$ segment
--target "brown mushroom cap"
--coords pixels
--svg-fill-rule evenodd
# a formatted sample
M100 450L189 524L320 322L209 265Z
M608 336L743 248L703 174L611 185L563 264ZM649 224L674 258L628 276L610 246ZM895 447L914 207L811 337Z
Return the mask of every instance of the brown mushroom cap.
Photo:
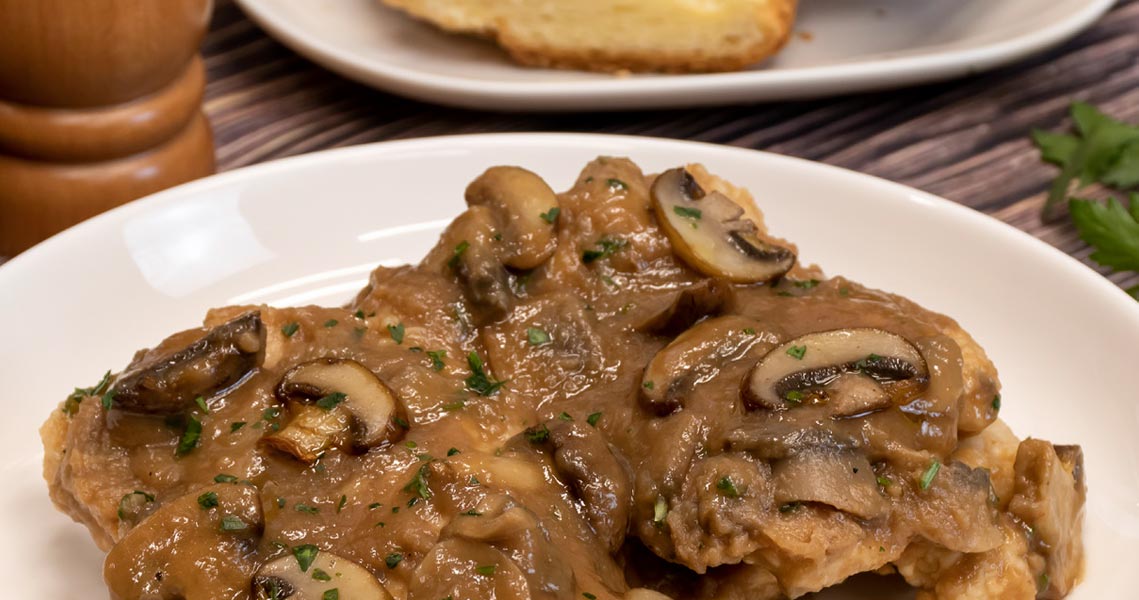
M887 503L880 493L872 467L864 455L852 449L843 449L836 446L814 446L804 448L772 464L775 503L780 506L795 502L819 502L866 519L872 519L886 513Z
M501 238L498 247L502 263L515 269L532 269L544 263L553 253L556 247L555 226L559 204L556 195L546 182L529 170L511 166L499 166L490 168L468 186L465 196L468 206L486 206L491 209L499 226Z
M260 364L265 346L265 335L259 312L249 312L216 327L188 346L172 353L148 357L130 367L118 377L111 389L115 407L132 412L161 415L177 414L192 406L197 397L209 399L224 392L240 383Z
M364 449L393 443L402 437L408 425L406 411L398 397L370 370L358 362L349 359L323 358L297 365L285 374L277 388L277 396L285 401L315 402L320 409L345 411L351 416L354 446Z
M920 352L909 342L900 336L883 330L871 328L852 328L806 334L776 347L760 360L745 381L744 398L748 407L780 410L799 404L808 393L819 392L826 388L835 395L844 392L863 394L869 401L868 406L876 406L874 389L856 385L842 376L853 373L879 384L894 384L905 383L925 385L929 378L928 368ZM840 412L849 413L852 403L835 400Z
M707 276L723 278L736 283L753 283L770 281L783 275L794 266L796 257L789 249L771 244L759 238L757 225L745 216L744 209L719 192L705 192L685 169L677 168L665 172L658 176L651 189L652 203L657 217L677 254L691 267Z
M392 596L370 571L354 562L329 552L319 551L306 569L302 570L300 562L292 555L282 556L263 565L255 574L252 581L253 599L258 600L321 600L329 589L337 589L340 599L392 600Z

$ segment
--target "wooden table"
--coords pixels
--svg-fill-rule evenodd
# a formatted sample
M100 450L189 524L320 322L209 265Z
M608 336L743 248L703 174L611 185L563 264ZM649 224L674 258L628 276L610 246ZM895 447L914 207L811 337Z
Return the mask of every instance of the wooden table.
M265 35L229 0L219 0L212 26L203 46L209 73L206 108L215 131L220 169L227 170L268 160L335 147L386 140L474 132L537 131L609 132L696 140L776 152L849 168L916 187L977 209L1020 228L1087 262L1088 250L1067 220L1044 224L1037 216L1055 168L1041 164L1028 136L1031 128L1066 128L1068 107L1073 100L1086 100L1127 121L1139 121L1139 0L1124 0L1090 30L1061 47L1017 65L970 78L907 89L811 101L682 110L542 115L490 114L429 105L376 91L321 69ZM1139 274L1115 274L1111 279L1127 287L1139 283Z

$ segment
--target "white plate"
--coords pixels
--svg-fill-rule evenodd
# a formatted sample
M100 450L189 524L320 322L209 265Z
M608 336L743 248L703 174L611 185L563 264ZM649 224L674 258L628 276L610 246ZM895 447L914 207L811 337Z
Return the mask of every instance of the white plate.
M1005 64L1064 41L1090 25L1113 4L1113 0L802 0L795 30L809 36L794 35L785 50L769 63L736 73L693 75L648 75L620 78L608 75L524 68L514 65L494 45L467 37L448 35L380 5L380 0L236 0L253 20L289 47L332 70L379 89L443 104L494 110L566 110L671 107L807 98L930 82L978 72Z
M583 163L600 154L630 156L652 172L695 160L755 193L773 231L799 243L804 261L821 263L828 271L903 294L957 318L985 346L1000 369L1005 387L1002 414L1020 435L1084 445L1089 483L1087 580L1072 599L1134 598L1133 560L1139 553L1139 417L1134 374L1139 336L1139 306L1119 289L1065 254L1013 228L955 204L906 187L840 169L771 154L694 143L614 136L519 134L437 138L363 146L288 159L215 176L126 205L68 230L0 267L0 371L5 409L0 429L0 533L0 563L11 568L2 597L66 600L101 596L100 556L84 529L52 510L40 474L41 448L36 428L75 385L93 385L106 369L122 369L136 349L153 344L173 331L198 325L206 308L229 303L342 303L361 286L373 264L415 261L431 246L442 226L462 209L465 184L491 164L521 164L540 173L558 190L569 186Z

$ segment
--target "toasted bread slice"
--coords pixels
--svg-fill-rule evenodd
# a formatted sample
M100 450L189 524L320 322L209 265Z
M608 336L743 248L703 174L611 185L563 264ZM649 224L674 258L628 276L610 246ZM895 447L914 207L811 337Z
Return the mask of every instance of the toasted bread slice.
M519 63L535 66L610 71L702 72L738 70L772 55L787 41L798 0L381 0L387 4L452 32L484 35L495 40Z

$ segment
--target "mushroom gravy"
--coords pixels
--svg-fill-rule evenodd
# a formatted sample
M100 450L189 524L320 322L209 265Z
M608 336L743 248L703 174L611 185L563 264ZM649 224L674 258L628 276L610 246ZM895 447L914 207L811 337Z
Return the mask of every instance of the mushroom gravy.
M797 264L794 245L769 235L751 196L694 165L647 178L627 159L600 158L586 167L571 190L557 195L535 174L514 167L494 167L467 188L467 207L418 267L378 268L346 308L245 306L214 309L200 329L178 333L136 357L124 371L71 395L44 425L45 473L56 506L86 526L107 554L104 573L112 599L621 599L759 599L803 596L862 572L897 573L928 599L1064 597L1081 577L1084 482L1080 449L1017 438L998 418L1001 400L996 370L977 343L952 320L899 297Z

